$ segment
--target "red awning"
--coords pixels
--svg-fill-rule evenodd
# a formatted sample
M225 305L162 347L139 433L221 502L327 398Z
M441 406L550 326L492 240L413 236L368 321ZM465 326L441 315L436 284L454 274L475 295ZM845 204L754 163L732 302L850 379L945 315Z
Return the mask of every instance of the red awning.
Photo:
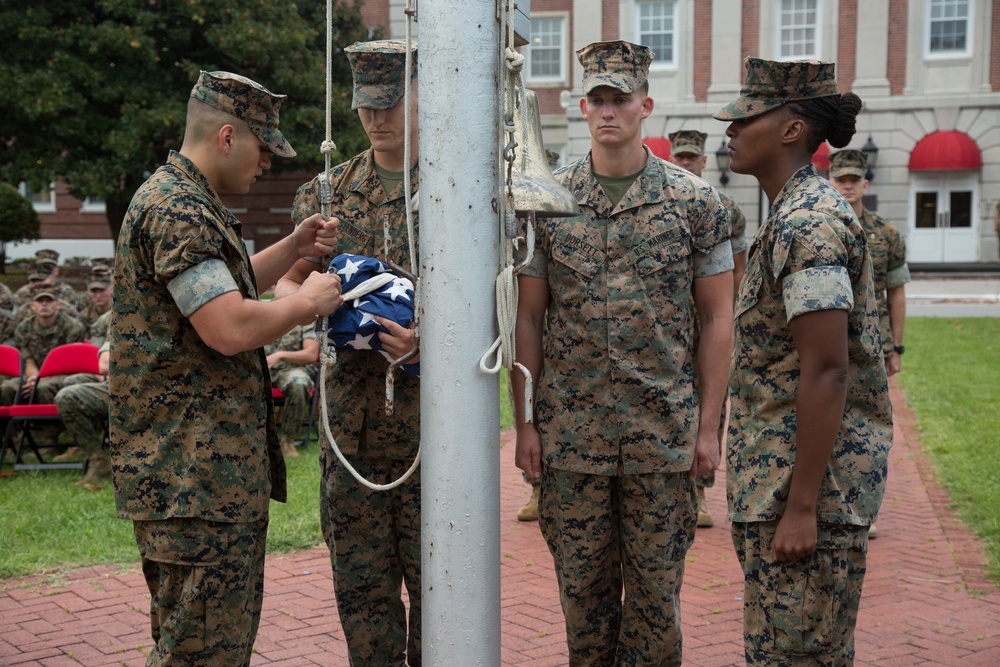
M671 144L669 140L670 139L653 137L649 137L642 140L650 149L653 154L658 157L665 160L669 160L671 153Z
M829 161L830 147L824 140L820 145L814 154L811 161L817 170L825 172L825 171L829 170Z
M926 136L916 144L910 156L909 167L910 171L933 170L977 170L982 168L982 154L975 141L965 133L954 131L937 131Z

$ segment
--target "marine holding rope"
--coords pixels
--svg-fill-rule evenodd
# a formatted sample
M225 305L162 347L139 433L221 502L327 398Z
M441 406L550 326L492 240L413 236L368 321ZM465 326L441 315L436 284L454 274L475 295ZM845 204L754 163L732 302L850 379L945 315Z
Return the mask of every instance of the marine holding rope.
M360 484L338 460L327 441L321 448L321 524L330 551L337 605L352 664L390 666L421 664L420 475L416 473L390 491L373 491ZM357 43L345 48L353 73L353 109L357 109L372 148L331 169L332 213L339 221L338 252L378 258L413 272L418 258L409 257L403 177L409 178L414 192L417 186L417 119L416 46L413 50L411 81L405 79L406 45L401 40ZM364 478L383 485L403 476L419 449L419 380L405 373L396 374L392 417L385 412L385 377L389 362L373 350L340 350L337 363L325 371L330 430L341 451ZM390 331L380 335L383 350L396 360L411 351L415 344L414 332L382 317L377 320ZM299 188L291 215L297 224L320 210L319 177ZM313 272L325 270L318 260L299 261L275 288L280 298ZM406 89L409 88L410 128L405 125ZM405 583L410 607L408 616L402 598L401 583ZM410 164L405 164L406 140L410 147Z

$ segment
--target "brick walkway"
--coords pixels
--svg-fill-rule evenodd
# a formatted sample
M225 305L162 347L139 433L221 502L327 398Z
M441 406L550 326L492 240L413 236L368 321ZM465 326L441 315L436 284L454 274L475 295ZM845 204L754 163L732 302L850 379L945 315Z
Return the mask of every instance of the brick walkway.
M857 664L885 667L939 666L960 667L995 667L1000 664L1000 590L984 579L982 546L948 509L945 493L930 480L930 467L915 438L915 420L894 388L893 399L897 416L896 443L891 452L889 487L879 523L880 536L871 543L868 572L857 633ZM0 665L127 667L142 665L150 643L145 613L149 602L138 570L95 567L68 572L54 583L39 578L5 581L0 588ZM563 628L551 559L535 523L518 523L513 516L529 493L514 465L510 433L503 438L501 472L502 664L539 667L566 665ZM342 635L337 621L326 549L319 548L289 555L268 557L264 614L252 666L338 666L347 664ZM741 629L741 577L725 523L720 521L715 528L701 529L689 556L683 593L685 665L704 667L742 665ZM717 518L724 516L724 491L719 487L709 491L709 507Z

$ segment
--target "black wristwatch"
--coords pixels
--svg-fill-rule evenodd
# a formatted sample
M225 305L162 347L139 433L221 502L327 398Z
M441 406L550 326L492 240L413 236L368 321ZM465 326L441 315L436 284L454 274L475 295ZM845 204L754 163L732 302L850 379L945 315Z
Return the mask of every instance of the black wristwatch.
M894 352L900 355L903 355L905 351L905 346L901 345L895 346L894 344L893 348Z

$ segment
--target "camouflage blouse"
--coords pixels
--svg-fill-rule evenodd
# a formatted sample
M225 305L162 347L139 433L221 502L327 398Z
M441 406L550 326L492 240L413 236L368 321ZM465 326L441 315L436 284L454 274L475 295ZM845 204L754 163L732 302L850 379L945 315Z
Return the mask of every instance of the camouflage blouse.
M523 275L547 279L550 297L545 324L544 367L537 384L536 422L542 439L544 463L562 470L603 475L688 471L693 459L699 419L699 401L693 385L695 365L695 309L692 291L696 280L733 269L728 214L711 185L687 172L648 153L646 168L614 207L591 172L590 155L558 171L555 177L575 195L583 213L577 217L538 219L535 256Z
M216 296L236 288L244 298L257 298L256 282L241 234L241 226L194 164L180 154L172 151L167 161L136 192L125 217L119 239L115 269L109 382L111 451L118 516L125 519L152 520L189 517L222 522L252 522L268 517L269 498L285 500L285 471L272 414L270 381L262 348L227 356L208 348L185 315ZM232 276L231 284L220 285L218 280L196 281L208 273L206 267Z
M895 227L871 211L864 209L860 222L867 236L867 241L872 264L874 290L877 302L882 339L883 352L886 356L893 351L893 342L886 289L902 286L910 281L910 275L905 259L905 241Z
M821 488L817 510L819 522L868 525L875 519L883 496L892 434L892 417L881 347L870 264L862 230L847 202L809 165L795 173L781 191L751 245L746 274L737 295L734 358L730 381L731 413L727 454L727 487L730 521L743 522L778 520L783 514L795 462L796 450L796 397L800 372L798 356L788 324L796 315L837 308L848 312L848 391L842 424Z
M413 459L419 447L419 379L397 369L395 378L393 415L387 417L385 407L385 376L389 363L379 352L368 350L339 350L336 365L327 367L326 384L331 432L344 455L360 453L394 459ZM369 150L332 169L332 214L339 219L339 238L336 254L351 253L390 261L410 272L415 264L409 256L403 182L399 182L391 193L386 193L375 167L373 151ZM317 177L299 188L293 204L292 218L297 224L320 210L317 190L319 181ZM410 172L411 192L416 193L418 183L417 168ZM388 255L385 250L386 228L389 236Z
M31 317L17 324L14 330L14 345L21 351L23 359L32 358L39 368L50 351L58 346L67 344L84 342L87 336L87 329L74 315L61 311L56 314L54 322L48 326L41 326L36 317Z

